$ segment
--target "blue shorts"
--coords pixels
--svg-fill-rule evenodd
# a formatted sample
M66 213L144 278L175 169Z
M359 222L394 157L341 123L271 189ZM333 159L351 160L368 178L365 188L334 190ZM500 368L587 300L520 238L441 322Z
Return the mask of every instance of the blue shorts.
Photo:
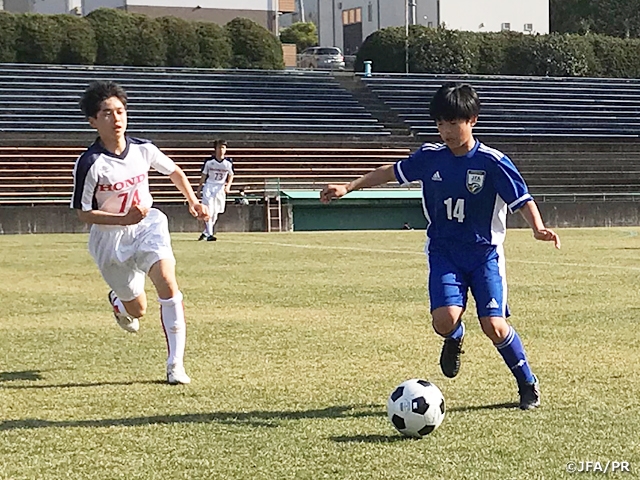
M429 291L431 311L444 306L459 306L466 310L469 288L475 300L478 317L508 317L506 274L503 246L479 245L455 249L451 248L430 249L427 253L429 268Z

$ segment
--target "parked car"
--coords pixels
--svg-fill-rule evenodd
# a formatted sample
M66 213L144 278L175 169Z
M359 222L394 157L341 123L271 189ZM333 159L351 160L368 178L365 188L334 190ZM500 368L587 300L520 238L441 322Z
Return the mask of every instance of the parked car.
M345 68L345 59L339 47L310 47L303 51L300 57L300 61L299 65L301 68L322 69L339 69L341 70Z

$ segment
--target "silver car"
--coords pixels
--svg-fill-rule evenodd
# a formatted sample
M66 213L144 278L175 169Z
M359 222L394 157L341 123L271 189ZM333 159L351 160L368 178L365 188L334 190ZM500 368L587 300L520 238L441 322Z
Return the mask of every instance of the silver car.
M337 69L341 70L345 68L345 62L344 57L341 51L338 47L310 47L303 51L300 57L300 68L321 69L328 69L332 70Z

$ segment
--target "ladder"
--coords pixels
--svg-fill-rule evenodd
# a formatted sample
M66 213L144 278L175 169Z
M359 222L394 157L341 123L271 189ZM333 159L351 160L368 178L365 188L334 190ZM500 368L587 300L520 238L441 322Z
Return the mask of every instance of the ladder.
M266 222L267 232L282 232L282 204L280 192L280 185L279 178L274 179L265 179L265 186L264 190L266 210Z

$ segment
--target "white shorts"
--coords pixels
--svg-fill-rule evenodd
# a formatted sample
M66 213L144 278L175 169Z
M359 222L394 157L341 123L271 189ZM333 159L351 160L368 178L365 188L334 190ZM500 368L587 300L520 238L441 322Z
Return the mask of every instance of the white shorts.
M226 203L226 194L224 190L224 185L211 185L205 184L202 193L202 203L207 206L212 219L214 219L225 211Z
M167 218L165 214L156 209L152 208L144 219L139 224L124 227L118 226L93 225L90 232L89 243L89 250L106 282L122 301L132 301L144 292L145 278L150 269L157 261L167 259L176 262L172 250Z

